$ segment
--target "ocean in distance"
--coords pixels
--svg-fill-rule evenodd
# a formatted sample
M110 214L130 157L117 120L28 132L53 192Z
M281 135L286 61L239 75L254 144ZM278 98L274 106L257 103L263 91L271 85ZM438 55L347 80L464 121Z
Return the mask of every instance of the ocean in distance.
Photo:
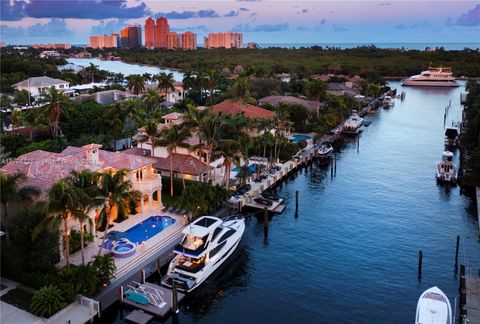
M353 48L364 46L368 46L373 45L379 48L394 48L412 50L425 50L426 47L434 48L438 48L442 47L446 50L462 50L466 48L475 49L480 49L480 40L479 42L461 43L257 43L262 48L274 47L289 48L294 48L318 46L323 47L335 47L344 49Z

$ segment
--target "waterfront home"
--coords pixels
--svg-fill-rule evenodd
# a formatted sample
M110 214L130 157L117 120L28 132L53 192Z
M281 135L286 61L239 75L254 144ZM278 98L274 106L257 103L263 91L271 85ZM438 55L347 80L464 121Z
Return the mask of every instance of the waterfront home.
M30 93L31 96L35 98L42 96L49 91L52 86L59 91L65 91L69 90L70 82L59 79L52 78L45 76L41 77L32 77L17 83L12 84L16 91L20 91L24 90Z
M360 94L360 91L354 87L354 83L350 81L346 81L348 82L336 83L327 83L326 90L328 94L340 96L344 95L355 96Z
M168 89L166 92L165 89L158 89L158 83L145 84L145 92L149 90L157 90L160 96L163 96L164 100L162 105L168 108L172 107L176 103L184 99L186 94L182 82L177 81L173 83L173 89Z
M258 102L259 105L270 105L274 107L278 107L282 103L293 105L298 105L302 106L307 109L310 114L319 114L319 110L324 104L319 102L311 100L307 100L305 99L292 96L283 96L275 95L273 96L269 96L259 99Z
M139 190L143 194L138 208L141 213L161 208L161 191L162 187L160 175L156 174L153 164L157 161L152 158L102 150L100 144L90 144L80 147L68 146L63 152L59 153L48 152L40 150L33 151L20 156L0 169L2 173L7 174L24 173L27 177L23 185L38 187L42 192L39 200L45 200L47 191L53 183L68 176L72 170L79 171L86 169L97 172L109 170L117 171L123 169L127 170L127 180L131 181L132 190ZM92 223L84 222L85 230L95 235L95 222L99 216L100 208L89 213ZM79 223L71 218L68 223L69 230L78 229ZM63 248L60 249L63 257Z
M124 154L129 154L139 156L152 157L156 162L152 165L156 171L156 173L166 177L170 177L170 167L173 166L173 174L174 178L196 181L205 181L208 170L208 165L190 154L171 153L172 162L170 159L170 154L164 157L151 156L151 151L148 149L144 149L136 147L123 151Z

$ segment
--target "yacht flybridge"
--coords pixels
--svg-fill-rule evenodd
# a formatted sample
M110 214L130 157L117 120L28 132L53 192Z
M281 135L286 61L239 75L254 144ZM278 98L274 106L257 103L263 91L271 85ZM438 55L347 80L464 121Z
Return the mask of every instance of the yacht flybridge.
M210 216L203 216L188 226L182 231L184 237L181 243L177 245L173 251L176 255L170 263L166 277L162 282L165 286L170 287L174 284L181 291L189 292L195 289L211 275L235 251L239 244L245 229L245 223L243 218L237 218L222 220L218 218Z
M453 324L452 310L451 305L446 295L437 287L433 287L423 292L418 301L417 306L416 316L415 323L418 324Z
M351 116L347 119L343 125L342 129L342 133L344 134L351 135L357 135L363 131L364 129L363 122L363 118L361 118L358 114L356 110L353 110Z
M411 76L410 78L402 80L402 86L416 86L439 87L458 87L459 83L456 81L450 68L440 67L435 68L429 67L428 71L423 71L418 75Z
M455 184L457 179L457 170L456 166L453 161L454 156L452 152L448 151L444 151L442 155L442 161L436 163L436 177L438 182L443 183L448 183Z

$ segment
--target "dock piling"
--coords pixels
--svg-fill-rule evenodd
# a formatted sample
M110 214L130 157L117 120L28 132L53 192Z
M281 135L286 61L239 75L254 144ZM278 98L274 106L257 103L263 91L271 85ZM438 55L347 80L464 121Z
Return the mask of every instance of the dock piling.
M418 278L420 281L422 274L422 267L423 251L421 250L419 250L418 257Z
M336 154L334 154L334 177L336 177L336 168L337 170L336 163L337 159L336 158Z
M172 283L172 310L174 314L178 314L179 311L178 306L178 298L176 285L174 281Z
M264 231L264 240L265 244L267 244L268 238L269 220L268 210L267 207L264 207L263 221Z
M457 235L456 244L455 261L455 273L457 272L458 266L458 257L459 251L460 237L461 236Z
M299 192L297 189L295 193L296 199L296 205L295 209L297 213L298 212L299 198Z
M464 306L465 306L466 302L466 270L465 265L461 264L460 267L460 284L459 288L460 294L460 305L461 315L466 315L466 310Z

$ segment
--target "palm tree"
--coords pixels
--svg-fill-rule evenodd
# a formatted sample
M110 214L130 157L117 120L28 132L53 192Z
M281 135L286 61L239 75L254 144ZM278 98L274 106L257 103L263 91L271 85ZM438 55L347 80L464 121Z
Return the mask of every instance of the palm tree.
M156 142L158 135L158 130L156 121L152 119L151 119L149 120L148 120L144 128L147 135L145 137L145 142L148 138L151 144L151 156L155 156L155 151Z
M169 154L170 162L170 194L173 198L174 191L173 190L173 154L171 153L176 153L178 147L189 149L191 144L186 143L191 134L187 127L181 127L175 124L173 124L167 128L163 129L160 133L160 139L157 140L155 144L159 146L165 146ZM180 170L182 177L182 181L185 189L185 183L183 173L181 169Z
M69 217L84 218L81 203L81 202L86 201L88 198L83 190L72 185L69 181L63 179L54 183L48 191L47 216L47 219L38 226L33 236L38 236L38 231L46 226L57 229L63 224L63 234L64 248L67 267L69 264L69 244L68 221Z
M188 92L188 90L194 87L195 83L195 74L193 71L189 70L186 73L185 71L182 81L184 89Z
M31 186L22 185L26 180L27 178L25 174L19 172L11 175L5 174L0 174L0 200L2 207L2 216L4 221L8 219L8 212L9 204L15 202L31 202L35 196L36 197L40 195L40 190L35 187Z
M166 100L168 100L168 96L169 90L174 90L174 85L175 81L172 73L165 74L167 73L163 72L155 76L155 78L158 82L158 87L161 91L161 92L165 94Z
M144 73L142 74L144 75L142 75L147 83L152 80L152 75L150 73L146 72Z
M250 86L249 79L246 77L242 76L237 78L233 86L233 93L235 97L239 100L243 102L249 95L249 90Z
M224 158L225 174L225 187L228 191L230 187L230 176L232 164L239 166L240 160L242 156L239 142L236 140L227 139L223 139L218 142L218 146L217 150L215 154Z
M46 106L46 111L48 123L51 133L53 137L58 137L60 133L60 119L61 115L66 113L70 105L70 101L66 95L60 92L52 86L49 91L45 96L45 100L49 103Z
M125 179L127 175L127 170L123 169L116 172L112 170L107 170L100 175L100 191L103 196L106 197L106 201L102 210L101 215L106 218L105 221L105 226L104 233L98 254L100 256L107 234L110 223L115 213L117 217L120 215L126 215L127 213L129 202L133 200L143 199L140 192L135 190L131 190L132 185L130 181Z
M145 78L142 76L137 74L133 74L128 77L128 81L127 88L131 91L132 91L137 95L144 91L145 91Z
M94 83L94 78L97 73L98 75L99 70L98 68L99 66L92 63L90 63L90 64L85 70L91 73L91 82Z
M80 242L81 248L82 264L85 265L84 248L84 236L83 223L86 221L92 222L88 214L92 209L102 205L104 201L104 197L102 197L99 188L99 174L86 169L79 172L74 170L71 171L68 181L75 187L83 191L86 194L81 196L86 200L78 202L83 213L75 213L71 215L79 221L80 229Z
M121 85L123 83L124 79L125 79L124 74L120 73L115 73L114 77L113 78L115 84L117 85Z
M126 133L126 137L130 138L130 147L132 142L132 138L135 132L136 128L136 123L139 116L141 101L137 100L130 99L120 102L120 115L124 118L126 126L125 129Z
M158 92L152 89L149 89L142 97L142 101L145 105L148 116L151 117L154 112L159 108L162 102L162 98L158 93Z
M122 118L121 113L121 108L120 103L115 103L117 104L110 105L105 112L104 120L110 131L112 136L112 145L113 151L116 151L116 141L121 135L125 122L124 118Z
M212 106L213 104L213 100L215 88L215 86L218 76L218 71L214 68L207 70L207 77L208 75L207 84L209 89L210 95L210 102Z
M307 90L307 93L310 98L318 102L323 98L325 98L326 94L326 86L324 82L323 81L314 79L314 80L309 81L306 86Z

